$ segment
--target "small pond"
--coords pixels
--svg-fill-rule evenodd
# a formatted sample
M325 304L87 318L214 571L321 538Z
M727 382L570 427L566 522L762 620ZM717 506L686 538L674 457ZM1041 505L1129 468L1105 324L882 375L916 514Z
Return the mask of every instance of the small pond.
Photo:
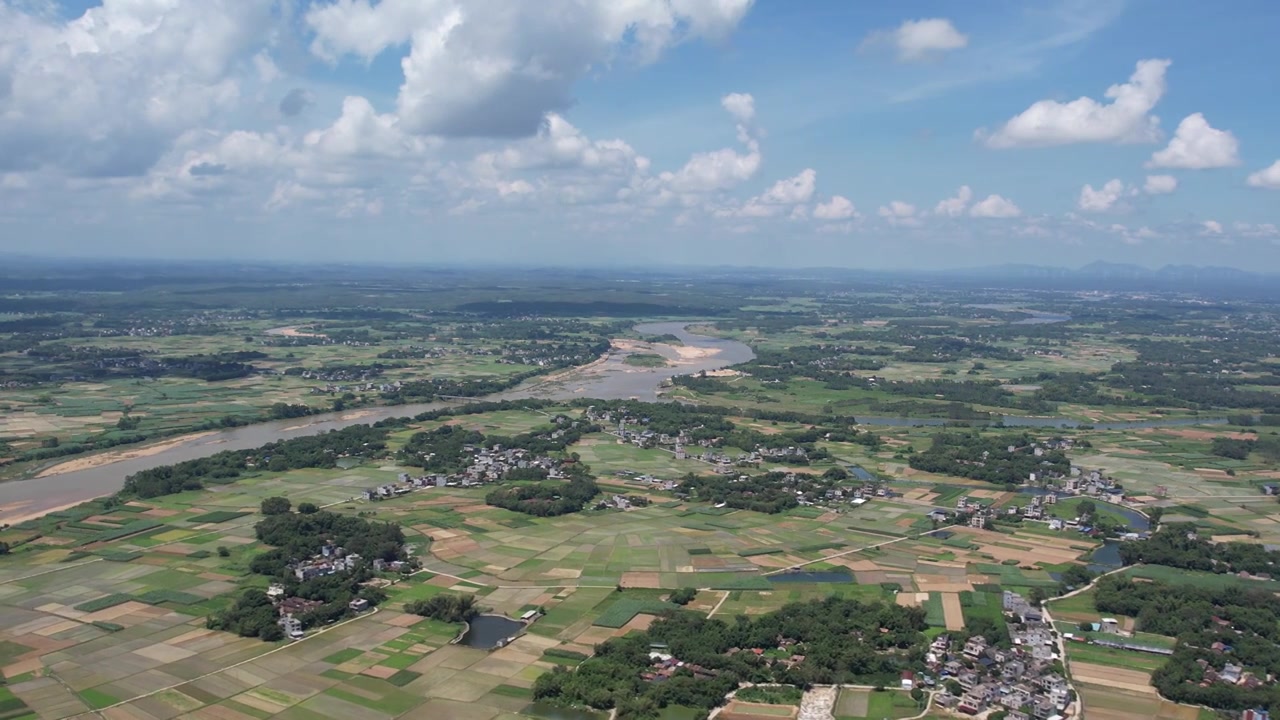
M876 479L874 475L873 475L865 469L857 465L850 465L848 468L848 472L858 479L864 481L872 481Z
M1119 552L1119 543L1107 541L1090 555L1088 568L1095 573L1107 572L1123 565Z
M930 536L944 541L954 536L955 534L954 532L943 530L939 530L931 533L930 532Z
M790 582L801 583L847 583L855 581L853 575L847 572L825 571L799 571L776 574L768 576L769 581L775 583L786 583Z
M464 646L482 649L493 649L500 643L518 634L524 627L524 623L501 616L481 614L470 620L469 628L459 642Z

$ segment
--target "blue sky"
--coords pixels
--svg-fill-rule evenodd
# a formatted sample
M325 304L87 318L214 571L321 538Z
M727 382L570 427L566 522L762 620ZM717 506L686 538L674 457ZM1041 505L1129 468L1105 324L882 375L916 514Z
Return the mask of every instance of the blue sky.
M934 268L1016 262L1077 266L1099 259L1155 266L1188 262L1280 271L1280 86L1271 45L1280 22L1280 3L1257 0L1230 3L1078 0L882 3L764 0L545 0L537 4L489 0L109 0L0 0L0 251L73 256L290 259L615 265L660 262Z

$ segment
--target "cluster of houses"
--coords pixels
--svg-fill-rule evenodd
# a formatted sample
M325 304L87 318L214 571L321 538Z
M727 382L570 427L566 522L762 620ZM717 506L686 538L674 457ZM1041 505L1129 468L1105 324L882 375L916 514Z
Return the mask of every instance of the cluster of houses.
M967 496L962 496L957 499L954 513L970 527L981 529L986 528L995 516L994 506L990 503L985 503ZM952 517L952 513L942 508L936 508L925 514L928 519L938 523L946 522Z
M294 640L303 638L305 634L302 622L299 618L306 613L321 607L325 604L320 601L288 596L284 586L280 584L271 584L265 593L273 604L279 617L277 621L287 637ZM369 602L363 598L355 598L348 602L348 609L357 612L363 612L369 608Z
M946 635L939 636L930 646L925 658L928 669L937 675L943 686L961 691L956 695L948 689L939 690L934 697L935 703L966 715L977 715L995 711L1004 711L1008 720L1052 720L1062 717L1074 698L1068 681L1053 668L1059 659L1055 634L1038 609L1016 593L1006 591L1003 596L1003 609L1009 615L1008 628L1012 643L1010 648L993 646L982 636L971 637L961 645Z
M336 546L331 543L326 543L319 553L290 567L298 581L304 581L317 577L353 570L358 564L361 558L357 553L348 553L342 546Z
M1057 489L1067 494L1092 496L1097 497L1118 497L1123 496L1123 489L1119 487L1114 478L1103 474L1100 470L1087 471L1072 465L1069 476L1057 479L1053 483Z
M649 657L651 661L650 669L641 674L641 678L647 682L655 683L667 681L679 670L686 669L693 673L694 677L701 680L712 679L718 672L693 663L686 663L677 659L667 652L662 652L666 648L659 646L651 649Z
M625 511L635 508L648 506L649 502L648 499L642 496L627 496L615 494L597 502L594 508L598 510L613 509Z
M321 387L312 387L309 393L313 395L335 395L348 393L369 392L379 392L383 393L396 392L402 389L403 381L398 380L388 383L362 382L348 385L329 383Z
M1238 686L1248 689L1254 689L1263 685L1264 681L1249 671L1245 670L1242 666L1227 662L1221 670L1217 670L1206 660L1202 658L1197 660L1197 664L1203 669L1203 675L1202 686L1207 686L1218 683Z
M421 489L451 487L469 487L499 481L512 469L541 468L547 470L548 478L554 479L564 477L560 470L560 462L548 456L536 456L523 449L504 449L499 444L489 448L466 446L463 450L473 453L470 466L458 474L433 474L416 476L400 472L397 483L385 484L363 490L360 497L368 501L384 500L405 495Z
M1051 493L1046 495L1033 497L1028 504L1020 508L1009 508L1015 513L1020 514L1022 518L1032 520L1041 520L1045 519L1049 512L1049 506L1056 504L1057 500L1057 494Z

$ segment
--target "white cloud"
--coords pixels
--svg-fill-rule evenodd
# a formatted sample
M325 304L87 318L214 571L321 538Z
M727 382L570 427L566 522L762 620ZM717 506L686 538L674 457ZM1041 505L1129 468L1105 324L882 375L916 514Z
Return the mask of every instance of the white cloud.
M877 31L869 35L863 42L863 47L868 48L883 45L891 45L895 50L900 61L906 62L923 60L939 54L964 48L968 45L968 37L957 30L949 19L941 18L928 18L916 20L907 20L894 30Z
M759 142L751 122L754 116L754 101L750 95L734 93L722 98L722 104L738 122L738 138L747 147L747 153L743 154L734 149L729 148L695 154L679 171L662 173L659 178L665 187L675 193L701 193L729 189L754 176L760 166L761 158Z
M1280 189L1280 160L1278 160L1268 167L1253 173L1248 176L1247 181L1248 185L1255 187L1271 189Z
M757 198L761 202L767 204L790 205L805 203L811 199L815 191L816 181L816 171L810 168L802 171L794 177L779 181Z
M1144 192L1149 195L1168 194L1174 192L1178 185L1178 181L1176 177L1169 175L1150 175L1145 178Z
M260 51L256 71L248 53L266 43L272 24L270 4L237 0L203 0L199 3L115 1L88 9L80 17L62 21L55 12L24 12L19 8L40 6L0 2L0 171L56 167L72 175L94 177L139 176L149 169L180 134L235 106L243 83L269 73L269 56Z
M959 188L956 196L939 202L935 208L934 213L940 215L945 215L951 217L958 217L964 215L973 196L971 187L964 185Z
M878 207L877 214L886 220L890 225L919 226L920 220L916 217L917 211L915 206L905 202L895 200L884 206Z
M820 203L814 208L813 217L820 220L844 220L858 217L858 213L853 203L846 197L839 195L833 195L827 203Z
M1223 226L1219 222L1212 220L1206 220L1201 223L1201 234L1208 235L1222 235L1224 231Z
M996 194L992 194L985 199L975 204L970 211L971 216L979 218L1009 218L1021 215L1021 210L1010 200Z
M421 154L427 148L428 142L401 132L399 120L394 115L377 113L367 99L359 96L350 96L344 99L340 116L329 128L309 132L303 139L304 144L326 154L349 157L376 156L400 158Z
M1280 237L1280 227L1273 223L1264 223L1254 224L1243 222L1235 222L1232 226L1234 233L1243 237L1256 238L1275 238Z
M733 30L749 10L753 0L718 0L714 2L687 0L542 0L538 2L510 2L503 0L341 0L312 7L305 20L315 34L312 53L333 63L349 54L370 60L388 48L408 43L411 51L400 61L404 77L397 99L398 112L406 128L415 133L454 136L514 137L534 134L547 112L562 112L572 104L572 86L594 68L605 66L622 52L632 52L641 63L654 60L670 47L695 38L719 39Z
M1232 133L1212 128L1201 113L1194 113L1181 120L1174 136L1167 147L1153 154L1146 166L1156 168L1205 169L1235 166L1240 163L1238 155L1238 142Z
M722 97L721 104L740 124L749 125L754 121L755 115L754 99L752 95L744 93L731 93Z
M1077 204L1079 209L1086 212L1106 212L1117 208L1117 203L1124 197L1132 193L1120 179L1109 180L1102 188L1096 190L1089 184L1083 185Z
M1050 100L1038 101L990 135L980 130L977 136L992 148L1047 146L1091 142L1132 143L1159 140L1158 118L1148 115L1165 93L1165 73L1172 61L1150 59L1139 61L1127 83L1110 86L1104 96L1113 102L1103 104L1089 97L1082 97L1066 103Z
M792 220L802 219L807 213L804 205L813 197L816 187L816 170L806 168L794 177L778 181L763 193L751 198L739 208L722 208L715 213L720 216L771 217L780 215L790 207L790 216Z

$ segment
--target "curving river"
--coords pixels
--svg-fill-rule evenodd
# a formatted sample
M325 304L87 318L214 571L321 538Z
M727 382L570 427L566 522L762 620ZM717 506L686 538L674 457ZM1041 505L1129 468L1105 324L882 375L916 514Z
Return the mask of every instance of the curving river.
M122 452L123 458L106 465L28 480L0 483L0 523L84 502L116 492L128 475L147 469L207 456L225 450L253 449L270 442L326 432L330 430L449 407L456 403L436 402L370 408L315 415L205 433L163 441L164 449L150 454ZM551 379L537 378L517 388L478 399L489 401L535 398L558 399L590 398L655 400L661 382L676 375L718 369L754 358L751 348L739 342L690 333L686 321L639 324L635 329L646 336L670 334L680 339L682 346L655 346L654 350L672 362L668 367L648 368L631 366L622 362L628 352L611 353L601 361L553 375Z
M276 421L170 439L159 444L164 448L146 455L147 447L121 451L121 458L99 466L27 480L0 483L0 524L40 514L112 494L122 486L125 477L143 470L211 455L220 451L250 449L278 440L294 438L457 405L447 401L369 408ZM613 352L600 361L534 380L514 389L478 399L489 401L536 398L563 400L581 398L657 400L660 384L674 376L718 369L752 360L754 353L748 345L732 340L701 335L687 331L688 322L660 322L637 325L635 329L645 336L670 334L678 337L682 345L654 345L653 350L668 359L668 367L634 367L623 362L629 351ZM1225 423L1225 418L1194 418L1093 424L1096 429L1131 429ZM1079 422L1066 419L1004 416L1003 423L1009 427L1064 428L1080 426ZM897 427L944 425L948 420L916 418L858 417L861 424Z

